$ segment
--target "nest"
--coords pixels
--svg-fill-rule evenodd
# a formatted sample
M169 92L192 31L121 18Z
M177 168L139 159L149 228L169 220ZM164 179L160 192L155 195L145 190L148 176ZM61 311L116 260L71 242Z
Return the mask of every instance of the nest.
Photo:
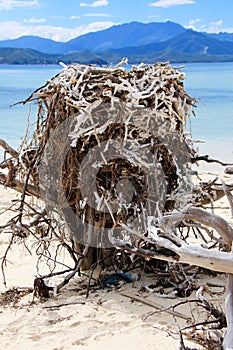
M187 118L193 110L194 100L185 91L183 84L184 74L167 63L157 63L153 65L141 64L128 70L119 65L112 67L87 66L73 63L32 94L27 101L37 101L38 109L35 134L21 156L24 171L30 169L29 177L31 184L39 185L43 197L50 208L56 208L58 213L64 218L76 240L82 243L90 225L94 227L96 234L92 236L91 246L108 245L110 239L103 234L103 229L118 229L118 235L122 228L122 223L130 225L146 232L145 217L158 215L162 213L187 206L191 195L191 184L188 164L193 151L190 143L185 136L185 126Z

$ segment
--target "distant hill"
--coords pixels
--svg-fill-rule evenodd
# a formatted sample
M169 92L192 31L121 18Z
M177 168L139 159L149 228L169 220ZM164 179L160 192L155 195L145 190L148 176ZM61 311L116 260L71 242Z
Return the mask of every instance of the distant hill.
M64 43L38 37L28 36L12 40L0 41L0 63L17 64L55 64L61 61L68 64L74 61L85 64L98 62L101 64L115 64L123 57L129 57L129 63L138 63L143 61L149 63L167 60L171 62L216 62L233 61L233 34L227 33L212 34L197 32L189 29L187 30L178 24L172 22L160 23L151 23L145 24L137 22L131 22L131 23L114 26L108 29L93 33L86 34Z
M185 28L178 24L169 21L165 23L150 23L146 24L137 22L133 22L114 26L102 31L85 34L78 37L66 43L65 48L66 52L78 50L85 49L96 52L104 51L113 48L121 48L133 46L137 46L151 43L155 42L159 42L167 40L181 33L185 32Z
M111 48L121 48L131 46L136 46L156 42L164 41L177 35L185 31L185 28L178 24L169 21L165 23L154 23L154 22L146 24L138 22L134 22L113 26L107 29L95 32L91 32L80 36L67 42L59 42L34 36L24 36L17 39L7 40L0 41L0 47L23 48L28 48L50 54L63 54L76 51L87 50L95 52L107 50Z
M144 45L140 46L117 49L112 49L105 53L104 58L108 61L114 58L116 61L116 56L119 59L124 56L128 57L131 63L138 63L142 61L150 63L151 62L160 60L161 61L167 60L171 62L208 62L215 61L213 62L221 61L221 62L233 60L233 43L220 41L201 33L190 30L186 30L185 32L174 37L173 38L163 42Z
M48 64L52 63L54 58L53 56L49 57L49 55L47 55L38 51L33 50L29 49L6 48L5 48L0 48L0 64Z
M4 40L0 41L0 48L4 48L6 47L11 48L30 49L50 54L54 54L63 53L63 47L64 43L54 41L49 39L43 38L36 36L22 36L22 37L15 39L8 40Z
M208 33L207 35L218 40L225 41L233 42L233 33L219 32L221 33Z
M63 55L46 54L35 50L27 49L4 48L0 48L0 64L57 64L61 61L67 64L69 64L76 61L85 64L92 64L98 62L103 65L106 65L108 62L101 58L102 57L88 51L84 51L76 52L71 54Z
M111 51L120 55L130 56L133 55L147 55L153 53L165 51L176 51L182 53L193 54L197 54L226 55L233 55L233 44L229 42L221 41L218 40L201 33L190 30L186 30L186 31L168 40L163 42L144 45L119 49L115 49L111 50Z

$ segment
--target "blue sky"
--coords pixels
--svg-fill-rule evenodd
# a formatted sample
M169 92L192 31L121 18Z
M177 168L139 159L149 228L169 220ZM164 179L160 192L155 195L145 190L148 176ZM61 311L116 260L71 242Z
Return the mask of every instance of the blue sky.
M145 23L150 22L164 22L168 20L181 24L185 27L200 31L215 32L225 31L229 32L233 32L233 0L85 0L81 1L75 0L0 0L0 40L16 38L25 35L35 35L48 38L59 41L67 41L87 32L105 29L116 24L127 23L133 21L137 21Z

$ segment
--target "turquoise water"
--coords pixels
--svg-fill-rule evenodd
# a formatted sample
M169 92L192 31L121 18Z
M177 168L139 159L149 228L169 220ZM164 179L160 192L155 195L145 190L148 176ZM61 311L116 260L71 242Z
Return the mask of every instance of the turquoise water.
M198 139L205 140L205 144L200 144L200 150L204 153L208 153L215 157L220 158L225 161L229 162L233 162L233 63L204 63L200 64L186 64L184 70L186 74L185 87L188 93L193 97L197 98L197 108L195 109L196 117L192 118L191 122L192 134L194 139Z
M192 134L194 139L205 140L206 144L200 144L200 150L204 153L211 153L211 156L223 159L229 162L233 162L233 63L204 63L202 64L186 64L182 69L186 74L186 79L184 83L187 92L193 97L197 98L197 108L195 109L196 117L191 117L191 124ZM34 90L42 85L49 79L63 69L59 66L18 66L0 65L0 137L6 140L13 146L17 148L25 133L28 117L29 110L28 105L25 106L19 105L11 107L9 106L19 101L25 100Z
M44 84L49 79L61 70L61 66L33 66L29 65L25 66L4 65L0 65L0 137L8 141L8 143L15 147L18 147L22 138L24 137L28 119L29 109L28 105L24 106L20 104L15 106L9 107L19 101L23 101L30 96L33 91Z

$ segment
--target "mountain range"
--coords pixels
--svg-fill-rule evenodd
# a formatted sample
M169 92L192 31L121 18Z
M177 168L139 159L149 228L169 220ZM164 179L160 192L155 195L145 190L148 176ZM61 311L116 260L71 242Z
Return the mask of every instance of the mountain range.
M66 42L60 42L34 36L23 36L16 39L0 41L0 63L11 64L55 64L61 61L68 64L75 61L81 63L86 63L115 64L125 56L129 58L129 63L136 63L145 62L152 63L156 61L184 62L216 62L233 61L233 33L207 33L194 31L190 29L186 29L179 24L170 21L163 23L154 22L145 24L138 22L134 22L113 26L107 29L96 32L88 33Z

